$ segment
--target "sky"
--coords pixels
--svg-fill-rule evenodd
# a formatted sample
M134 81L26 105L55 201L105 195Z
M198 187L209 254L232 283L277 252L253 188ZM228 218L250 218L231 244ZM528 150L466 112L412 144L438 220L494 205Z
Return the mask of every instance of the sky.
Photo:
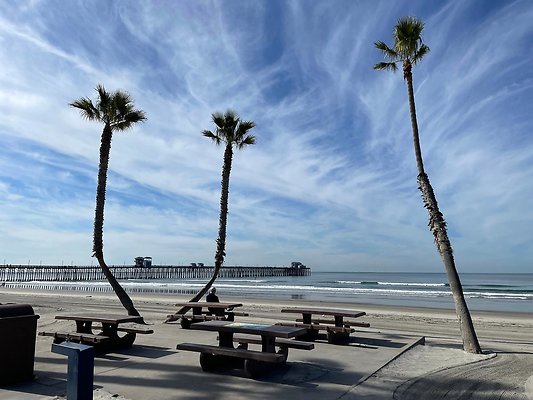
M211 113L234 109L242 119L255 121L256 144L236 152L231 170L226 265L270 266L299 261L318 271L444 272L418 189L406 86L401 72L374 71L373 65L384 60L373 44L379 39L393 45L393 26L402 16L416 16L424 21L423 41L432 49L412 71L423 159L445 219L459 272L530 272L533 258L533 106L533 3L529 0L456 1L426 0L341 0L109 1L18 0L0 2L0 264L97 265L92 257L92 234L101 124L83 119L69 103L81 97L96 99L95 85L102 84L108 91L125 90L133 97L136 108L144 110L148 120L113 136L105 207L104 252L108 264L130 265L136 256L151 256L155 265L185 265L198 261L213 266L218 224L223 149L201 135L202 130L214 130Z

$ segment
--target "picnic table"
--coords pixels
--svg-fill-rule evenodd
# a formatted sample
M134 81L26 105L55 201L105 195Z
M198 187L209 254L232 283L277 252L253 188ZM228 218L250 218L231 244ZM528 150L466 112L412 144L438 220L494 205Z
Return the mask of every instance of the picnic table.
M41 331L38 335L54 337L54 343L60 343L64 341L69 341L92 345L96 347L100 350L110 350L122 347L131 347L136 339L136 334L152 334L153 330L143 325L139 325L144 319L140 316L136 316L109 314L97 314L79 313L81 314L61 315L57 315L54 319L61 320L70 320L75 321L76 326L76 330L72 332L56 331ZM94 333L94 329L101 330L97 333ZM122 336L119 336L119 332L126 333ZM98 326L93 326L93 322L99 324Z
M314 340L318 338L318 334L321 329L327 331L328 343L336 343L349 337L350 333L355 332L354 326L369 327L369 323L354 321L348 321L343 318L358 318L367 314L365 312L347 309L327 308L303 307L291 307L281 309L281 313L293 313L302 314L302 318L297 318L295 323L283 323L281 324L302 327L307 329L305 336L301 339ZM331 318L324 318L327 316Z
M182 343L177 345L177 349L200 352L200 365L204 371L213 371L219 369L243 368L247 376L255 379L267 371L286 362L288 355L288 348L298 348L308 350L315 348L308 343L289 339L305 333L305 329L300 327L252 323L243 323L217 320L196 323L191 325L192 329L218 332L218 346L193 343ZM261 344L261 351L249 350L247 345L251 343ZM260 340L253 337L237 337L233 334L244 334L260 336ZM240 342L239 346L235 349L232 342ZM276 347L281 348L276 352Z
M187 313L181 314L173 314L167 316L167 321L172 321L180 319L181 326L185 329L187 329L194 323L210 320L218 320L233 321L236 316L248 316L247 313L233 311L235 308L242 307L242 303L216 302L182 302L175 305L179 307L190 307L192 310L192 315Z

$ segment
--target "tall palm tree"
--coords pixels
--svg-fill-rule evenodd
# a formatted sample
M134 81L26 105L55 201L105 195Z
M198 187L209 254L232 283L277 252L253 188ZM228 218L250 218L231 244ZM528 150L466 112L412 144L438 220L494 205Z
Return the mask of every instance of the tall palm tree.
M227 110L224 114L216 112L212 114L212 120L216 127L215 132L205 130L201 133L206 137L209 138L217 145L225 144L224 158L222 172L220 206L219 227L215 258L215 268L212 277L207 283L191 300L191 302L199 301L212 285L217 278L224 261L225 256L226 234L228 207L229 185L233 154L234 147L239 150L245 147L256 143L256 138L248 133L256 124L252 121L242 121L235 112L231 110ZM175 314L182 314L188 311L189 307L184 307ZM175 320L175 317L169 316L167 321Z
M382 52L387 62L381 62L373 66L375 70L397 71L397 63L401 62L403 66L404 79L407 84L414 147L418 171L418 184L423 198L424 206L428 211L429 217L429 227L434 236L436 246L439 252L444 264L455 305L456 313L459 321L464 350L473 353L482 353L463 293L461 282L456 268L451 244L447 234L446 223L443 216L438 207L436 197L427 175L424 170L422 154L420 143L413 88L412 66L418 63L430 50L428 46L423 43L421 35L424 27L423 22L414 17L404 17L399 20L394 29L394 44L392 48L380 40L374 44Z
M146 119L144 111L134 109L133 101L129 94L120 90L110 93L101 85L97 85L96 90L99 96L94 104L89 98L81 98L68 105L79 109L82 117L88 120L100 122L104 124L101 140L95 213L93 237L93 256L96 257L103 272L120 301L127 311L129 315L140 316L132 301L111 272L104 259L103 248L103 234L104 212L107 177L112 137L114 131L123 131L132 127L135 123L144 121Z

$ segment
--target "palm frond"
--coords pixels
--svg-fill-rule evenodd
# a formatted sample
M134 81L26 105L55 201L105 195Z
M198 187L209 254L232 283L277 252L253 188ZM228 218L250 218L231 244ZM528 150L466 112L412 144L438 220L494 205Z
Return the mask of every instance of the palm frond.
M117 90L110 95L107 120L113 130L123 131L129 128L134 124L146 120L146 116L143 110L134 110L133 100L129 94L125 91Z
M121 114L125 115L132 111L133 107L133 101L130 95L126 91L116 90L112 95L110 101L113 107L113 108L117 110L117 114Z
M98 109L97 109L89 98L81 98L68 104L72 107L78 108L82 117L88 120L100 120L101 117Z
M240 122L234 135L234 140L237 144L243 140L243 139L246 135L248 131L255 127L255 123L252 121L240 121Z
M202 131L203 136L204 136L211 139L218 145L222 144L221 143L221 137L208 130L203 130L205 131Z
M415 64L419 62L430 50L430 48L426 45L424 44L423 43L414 56L412 60L412 63Z
M112 130L123 131L128 129L134 124L138 122L142 122L146 120L145 112L141 110L133 110L122 116L122 118L110 124ZM121 117L118 114L117 117Z
M228 109L224 114L224 118L226 123L229 124L234 123L232 122L237 121L239 120L239 116L238 115L234 110L230 109Z
M240 122L239 116L234 110L228 109L224 114L224 135L226 136L227 142L233 142L238 140L237 136L237 128Z
M399 56L397 52L389 47L387 44L381 41L377 41L379 42L375 42L375 47L381 51L383 51L382 52L386 58L394 62L399 61Z
M213 123L218 127L216 128L222 129L224 126L224 116L223 114L219 112L216 112L212 114L212 119Z
M255 136L251 135L246 135L241 141L236 144L237 149L241 149L248 145L253 145L256 143L256 139Z
M111 99L111 93L107 92L103 85L99 84L98 83L95 90L96 90L98 94L98 98L96 106L101 112L103 118L104 116L109 114L110 105Z
M387 70L395 72L397 70L397 66L395 62L388 62L390 63L385 62L381 62L379 63L374 65L373 69L378 70Z
M414 17L404 17L399 20L394 30L394 48L403 60L408 59L412 61L419 49L419 47L422 43L421 34L425 24L420 20Z
M422 32L424 28L424 23L419 19L415 17L411 16L407 16L399 19L395 27L394 32L394 37L395 41L416 40L420 40Z

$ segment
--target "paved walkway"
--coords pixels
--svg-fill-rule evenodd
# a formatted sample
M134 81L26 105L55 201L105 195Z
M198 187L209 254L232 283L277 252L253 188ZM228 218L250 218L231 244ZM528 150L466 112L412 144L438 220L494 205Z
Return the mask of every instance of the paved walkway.
M341 400L373 400L384 399L407 400L439 400L443 399L454 400L490 400L494 399L505 400L533 400L533 343L524 343L519 346L523 351L516 352L517 344L487 343L488 353L481 355L472 355L460 350L447 347L418 346L398 358L343 396Z
M348 345L332 345L327 343L325 335L315 343L315 349L311 351L291 349L286 367L272 373L259 380L247 379L241 370L233 370L223 373L206 373L201 370L198 353L175 350L176 343L193 342L216 344L216 332L185 330L177 324L165 324L161 322L153 325L154 335L139 335L134 347L125 351L99 356L95 359L95 387L135 400L206 399L278 399L282 396L289 399L321 400L338 399L360 382L402 353L420 338L402 334L378 332L372 329L364 329L357 331ZM30 383L6 388L0 391L0 400L24 400L49 399L66 394L66 357L51 352L51 338L38 336L35 363L36 380Z

